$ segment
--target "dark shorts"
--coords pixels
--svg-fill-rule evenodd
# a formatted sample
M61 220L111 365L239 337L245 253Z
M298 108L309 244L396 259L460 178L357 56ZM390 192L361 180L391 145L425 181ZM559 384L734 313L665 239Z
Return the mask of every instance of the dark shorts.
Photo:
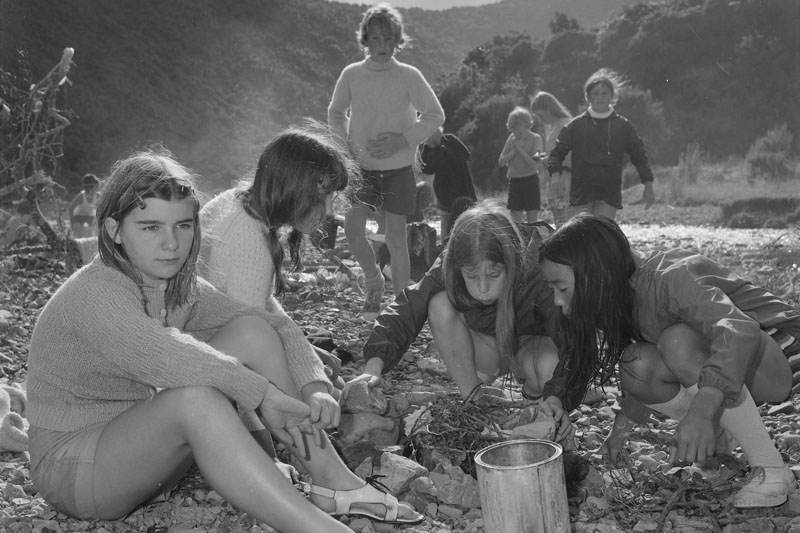
M509 179L508 201L507 206L510 211L522 211L539 210L541 205L541 197L538 173L530 176Z
M362 186L354 195L355 201L395 215L408 216L415 213L416 201L416 183L412 167L407 167L390 170L362 170Z
M41 497L60 512L79 519L88 520L98 519L98 512L95 505L93 481L95 449L106 424L99 424L83 430L74 432L62 432L43 429L31 426L29 432L30 476Z

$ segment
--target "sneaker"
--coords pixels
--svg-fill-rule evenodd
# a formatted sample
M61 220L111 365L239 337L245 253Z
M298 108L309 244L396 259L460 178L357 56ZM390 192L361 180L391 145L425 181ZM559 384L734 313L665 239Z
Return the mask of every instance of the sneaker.
M380 312L380 304L385 291L385 282L382 274L378 271L376 278L365 279L366 292L365 299L362 309L362 316L365 321L369 322L373 322L377 317Z
M787 501L789 495L795 484L795 477L791 470L786 466L780 467L755 467L751 473L747 482L734 497L733 504L735 508L752 508L773 507L781 505Z

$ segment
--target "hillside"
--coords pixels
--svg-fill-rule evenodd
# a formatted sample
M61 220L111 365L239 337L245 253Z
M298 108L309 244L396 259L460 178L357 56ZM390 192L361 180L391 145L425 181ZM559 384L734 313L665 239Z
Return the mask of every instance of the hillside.
M121 0L100 4L74 0L0 0L0 66L13 72L29 63L32 74L18 78L18 87L42 76L57 61L64 46L75 47L75 66L70 75L72 85L66 89L63 107L73 110L72 125L66 132L62 182L71 187L85 171L104 172L113 160L132 149L160 141L206 179L206 189L253 164L260 147L279 129L305 115L324 120L328 96L342 67L361 56L353 36L364 6L317 0L239 0L233 3L216 0ZM402 57L419 67L431 81L458 65L466 52L498 34L519 30L541 40L549 36L548 24L558 10L578 19L583 26L595 25L630 0L505 0L495 4L435 11L415 9L403 10L413 45ZM17 50L25 51L27 60L18 62Z

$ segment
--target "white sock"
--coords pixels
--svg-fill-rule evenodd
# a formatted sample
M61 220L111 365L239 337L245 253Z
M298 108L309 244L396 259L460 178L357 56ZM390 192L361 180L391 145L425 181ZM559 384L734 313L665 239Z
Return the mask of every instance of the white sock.
M747 386L743 386L739 402L736 406L724 408L720 418L720 425L729 432L738 443L751 466L772 467L784 467L784 462L779 452L776 448L765 426Z
M681 385L677 395L666 402L655 404L643 404L647 407L673 419L680 421L686 415L693 400L699 390L696 384L686 388Z

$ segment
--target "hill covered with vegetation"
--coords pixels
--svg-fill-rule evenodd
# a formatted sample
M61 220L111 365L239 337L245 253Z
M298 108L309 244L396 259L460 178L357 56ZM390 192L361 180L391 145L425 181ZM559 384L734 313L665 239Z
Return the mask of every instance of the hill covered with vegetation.
M354 35L365 6L318 0L169 0L120 0L99 4L77 0L0 0L0 67L16 78L10 81L23 88L47 73L67 46L75 48L74 66L60 107L75 111L65 138L64 181L73 185L85 171L104 172L110 163L130 149L160 141L181 159L212 182L254 163L260 147L280 129L306 115L324 120L330 93L343 66L361 57ZM430 80L455 68L470 49L512 28L543 39L549 34L548 23L558 9L590 25L633 0L554 1L506 0L488 6L457 8L442 11L402 10L413 42L402 58L419 67Z
M315 0L170 0L120 0L100 4L76 0L0 0L0 95L8 99L8 84L22 87L43 75L58 59L64 46L75 47L74 67L60 107L71 110L72 126L66 131L61 181L71 187L85 171L104 172L110 163L132 149L159 141L204 177L206 190L225 185L253 164L261 147L278 130L306 115L322 120L340 68L361 56L353 34L365 6ZM632 0L505 0L490 5L433 11L412 8L402 11L414 44L400 58L419 67L434 84L448 115L447 130L459 132L473 150L477 180L490 187L497 174L493 161L505 135L504 121L511 104L526 103L536 89L555 92L575 113L581 110L583 80L601 65L615 68L630 81L619 108L640 130L656 163L674 164L691 142L711 156L744 155L751 143L784 122L790 135L800 127L800 110L795 103L800 92L800 4L794 0L678 0L674 2L636 3Z

